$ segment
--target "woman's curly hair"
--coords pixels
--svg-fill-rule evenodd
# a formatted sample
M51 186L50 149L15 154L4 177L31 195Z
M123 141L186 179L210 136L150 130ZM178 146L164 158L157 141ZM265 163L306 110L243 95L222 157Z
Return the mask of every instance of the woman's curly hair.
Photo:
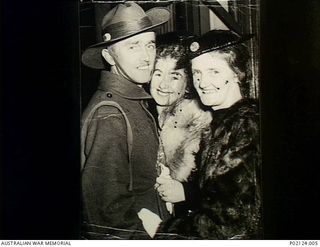
M191 68L190 63L187 56L187 51L184 45L177 43L173 43L175 44L162 44L157 47L156 56L156 63L158 59L162 59L171 58L176 60L176 65L175 69L177 70L180 69L184 69L184 71L186 75L186 91L184 97L185 98L193 98L197 95L193 87L192 83Z

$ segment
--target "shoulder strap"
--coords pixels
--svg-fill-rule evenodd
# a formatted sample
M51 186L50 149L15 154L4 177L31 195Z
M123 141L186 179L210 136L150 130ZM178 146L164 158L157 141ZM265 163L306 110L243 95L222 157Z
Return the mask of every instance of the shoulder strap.
M82 126L81 131L81 172L84 168L86 160L85 153L85 145L87 134L88 128L91 122L92 118L94 114L97 109L103 106L111 106L116 108L120 111L124 118L126 123L127 131L127 136L128 154L129 172L130 176L129 191L132 191L133 183L132 167L131 160L132 149L133 137L132 129L129 121L126 115L126 114L122 108L119 104L113 101L102 101L94 106L89 113L85 119Z

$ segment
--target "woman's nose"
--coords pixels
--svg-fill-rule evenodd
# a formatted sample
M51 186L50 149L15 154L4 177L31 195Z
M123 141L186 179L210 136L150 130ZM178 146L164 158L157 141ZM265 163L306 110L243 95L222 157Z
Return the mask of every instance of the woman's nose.
M201 75L203 76L198 76L200 77L196 79L198 79L199 87L203 89L209 86L210 82L209 78L205 75Z
M164 88L168 88L169 84L168 82L168 78L165 74L163 77L162 75L161 81L159 87L163 89Z

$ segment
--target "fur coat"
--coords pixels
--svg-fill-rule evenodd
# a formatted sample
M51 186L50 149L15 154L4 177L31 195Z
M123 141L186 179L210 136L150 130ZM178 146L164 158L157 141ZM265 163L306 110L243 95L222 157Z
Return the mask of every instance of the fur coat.
M161 143L158 158L158 163L165 165L169 168L171 177L181 182L186 182L191 172L196 169L195 156L199 150L199 146L202 133L209 128L210 123L212 120L211 111L206 111L202 110L197 100L183 99L176 104L162 111L159 117L159 123L161 128L160 137Z
M229 108L214 111L211 126L211 134L204 138L201 144L201 162L197 173L200 198L200 207L190 214L174 218L168 221L163 228L163 232L177 233L176 238L225 239L261 239L261 182L260 178L261 167L259 139L259 122L258 105L254 100L242 99Z

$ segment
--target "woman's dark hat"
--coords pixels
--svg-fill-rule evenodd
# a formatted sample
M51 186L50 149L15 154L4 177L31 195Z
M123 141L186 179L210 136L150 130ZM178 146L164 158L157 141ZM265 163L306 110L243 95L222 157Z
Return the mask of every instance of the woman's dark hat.
M163 7L155 7L145 12L139 5L133 2L126 2L122 4L119 4L107 13L102 20L101 29L102 36L104 41L91 46L85 50L82 56L82 61L86 66L97 69L104 69L104 64L101 52L106 46L117 42L124 39L149 30L167 22L170 18L171 14L169 10Z
M212 30L199 37L196 37L188 41L188 56L190 60L200 55L211 51L218 50L231 46L242 43L247 40L251 39L254 35L253 34L243 35L242 36L228 30Z
M157 38L156 43L157 41L157 46L166 45L170 45L179 44L184 46L188 44L187 41L188 40L195 37L194 36L194 35L186 31L174 31L170 32L158 35Z
M188 41L196 37L192 34L188 32L183 30L179 30L179 31L168 32L168 33L158 35L156 40L157 46L159 48L168 46L173 45L178 45L183 47L183 53L178 60L176 64L176 69L184 68L188 65L189 61L189 59L187 55L187 51Z

